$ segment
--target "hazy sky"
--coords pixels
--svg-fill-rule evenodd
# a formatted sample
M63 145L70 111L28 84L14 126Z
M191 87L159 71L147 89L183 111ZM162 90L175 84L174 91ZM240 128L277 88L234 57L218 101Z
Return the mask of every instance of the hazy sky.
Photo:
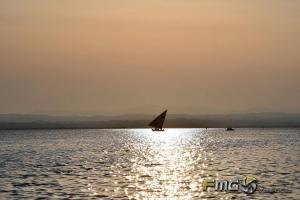
M155 113L167 107L173 113L184 113L199 114L214 113L279 111L284 112L300 112L300 0L253 0L249 1L233 0L88 0L0 0L0 113L84 114L88 115L101 114L138 113Z

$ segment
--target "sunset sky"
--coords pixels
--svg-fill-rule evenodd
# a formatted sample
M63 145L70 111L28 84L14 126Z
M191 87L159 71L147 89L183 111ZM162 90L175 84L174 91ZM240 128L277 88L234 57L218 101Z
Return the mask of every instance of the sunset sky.
M275 112L300 112L300 0L253 0L249 1L233 0L80 0L0 0L0 113L34 113L68 115L72 114L93 115L101 114L154 113L161 111L165 108L169 108L171 113L196 114L220 113Z

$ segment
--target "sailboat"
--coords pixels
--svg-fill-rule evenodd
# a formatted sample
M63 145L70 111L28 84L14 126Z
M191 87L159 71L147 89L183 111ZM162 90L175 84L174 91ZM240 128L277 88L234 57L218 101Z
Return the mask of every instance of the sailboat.
M167 112L167 108L166 110L156 117L149 125L149 126L154 127L152 130L153 131L164 131L163 126L166 116Z

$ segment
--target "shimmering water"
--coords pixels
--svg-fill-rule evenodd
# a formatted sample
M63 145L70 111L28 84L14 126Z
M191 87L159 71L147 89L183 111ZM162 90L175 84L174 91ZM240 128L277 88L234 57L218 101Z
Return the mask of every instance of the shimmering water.
M97 199L252 199L300 199L300 129L238 129L233 132L227 132L222 129L168 129L164 132L155 132L145 129L120 129L116 130L50 130L0 131L0 199L48 198ZM291 193L261 193L257 192L251 195L241 193L216 192L212 189L205 193L202 188L202 181L208 177L219 179L241 179L248 175L256 177L262 186L291 189Z

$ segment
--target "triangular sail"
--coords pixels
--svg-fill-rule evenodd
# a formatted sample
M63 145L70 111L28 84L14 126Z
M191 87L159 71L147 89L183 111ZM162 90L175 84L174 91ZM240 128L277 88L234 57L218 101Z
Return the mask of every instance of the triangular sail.
M165 119L167 112L167 110L165 110L165 111L155 118L149 125L150 126L157 128L162 129Z

